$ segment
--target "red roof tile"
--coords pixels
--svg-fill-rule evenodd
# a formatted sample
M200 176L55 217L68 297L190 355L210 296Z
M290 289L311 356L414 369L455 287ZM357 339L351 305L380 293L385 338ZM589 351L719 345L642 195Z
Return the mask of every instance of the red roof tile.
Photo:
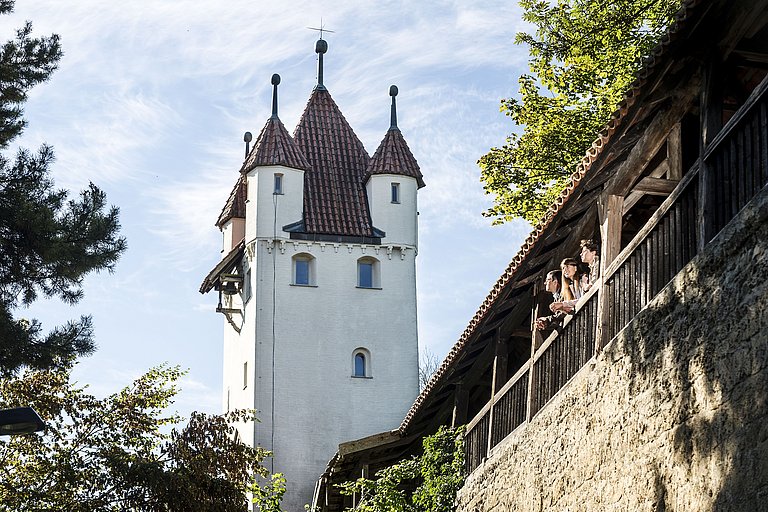
M420 189L425 186L421 172L417 162L409 148L399 129L393 128L388 131L377 149L368 166L365 179L366 181L371 175L380 174L390 174L408 176L415 178Z
M258 166L277 165L282 165L296 169L307 170L310 166L306 159L294 142L278 117L271 117L266 124L257 138L251 151L241 169L241 173L246 173Z
M327 90L319 89L314 90L294 133L294 140L300 150L307 159L311 167L305 174L304 199L304 220L306 232L353 236L373 236L373 229L368 207L364 180L370 159L362 143L357 137Z
M215 225L220 228L229 220L233 218L245 218L246 212L245 203L247 196L247 181L244 175L241 175L234 187L224 207L221 212Z

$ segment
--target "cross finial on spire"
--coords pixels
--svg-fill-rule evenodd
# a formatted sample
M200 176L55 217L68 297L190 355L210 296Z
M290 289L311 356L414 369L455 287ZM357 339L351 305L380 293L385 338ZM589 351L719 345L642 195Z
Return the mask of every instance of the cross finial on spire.
M316 44L315 50L318 55L318 83L315 89L321 90L325 90L323 83L323 55L328 51L328 43L322 38L323 32L334 33L334 31L325 29L321 18L321 24L320 28L306 27L311 30L315 30L320 32L320 37Z

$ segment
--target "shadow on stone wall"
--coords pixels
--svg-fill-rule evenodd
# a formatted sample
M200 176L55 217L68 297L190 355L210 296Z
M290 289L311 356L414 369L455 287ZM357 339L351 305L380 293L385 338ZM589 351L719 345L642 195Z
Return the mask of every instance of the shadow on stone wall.
M667 431L648 431L647 436L672 436L657 456L654 481L655 510L700 510L690 496L701 492L699 504L710 504L713 511L768 511L768 287L768 194L765 188L740 216L653 301L606 350L606 355L628 360L628 396L635 397L649 392L659 394L658 399L670 419Z

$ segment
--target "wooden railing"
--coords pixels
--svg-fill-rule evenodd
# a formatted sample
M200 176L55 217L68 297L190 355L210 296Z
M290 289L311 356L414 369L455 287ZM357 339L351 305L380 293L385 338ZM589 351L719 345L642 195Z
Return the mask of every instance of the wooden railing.
M704 153L703 160L708 174L707 223L706 243L726 225L768 181L768 78L767 76L708 146Z
M708 146L701 157L633 239L607 267L597 285L581 298L574 314L566 320L561 333L554 333L533 353L531 358L491 399L467 426L466 441L466 467L468 475L479 466L491 450L516 429L529 422L600 349L599 338L613 339L674 277L768 182L768 76Z

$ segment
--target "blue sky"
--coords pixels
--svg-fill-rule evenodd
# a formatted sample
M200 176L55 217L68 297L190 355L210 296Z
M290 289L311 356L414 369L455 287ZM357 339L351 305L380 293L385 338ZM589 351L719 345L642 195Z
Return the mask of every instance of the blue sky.
M516 32L525 28L516 2L276 1L135 0L127 3L92 0L20 0L13 15L0 17L0 29L5 40L26 20L32 20L36 35L60 33L65 56L51 81L32 90L24 112L29 126L17 144L32 149L45 142L54 146L57 158L52 171L57 186L77 191L93 180L121 210L122 232L129 246L113 274L93 275L85 281L85 299L72 308L55 301L41 301L19 315L39 318L48 328L83 314L93 314L98 352L80 363L75 377L100 395L117 390L150 367L167 361L189 369L176 405L180 411L220 411L222 316L215 313L216 295L197 293L201 280L220 258L221 240L215 221L238 175L244 154L243 131L258 133L271 113L271 74L280 73L280 117L291 133L316 81L315 32L307 29L323 22L329 30L323 82L371 155L389 127L389 85L398 85L398 123L428 183L419 196L420 247L417 262L420 345L442 358L453 345L531 228L522 221L494 227L481 214L491 203L482 190L476 160L492 146L501 144L514 126L499 111L499 100L517 92L517 77L526 70L527 49L512 44Z

